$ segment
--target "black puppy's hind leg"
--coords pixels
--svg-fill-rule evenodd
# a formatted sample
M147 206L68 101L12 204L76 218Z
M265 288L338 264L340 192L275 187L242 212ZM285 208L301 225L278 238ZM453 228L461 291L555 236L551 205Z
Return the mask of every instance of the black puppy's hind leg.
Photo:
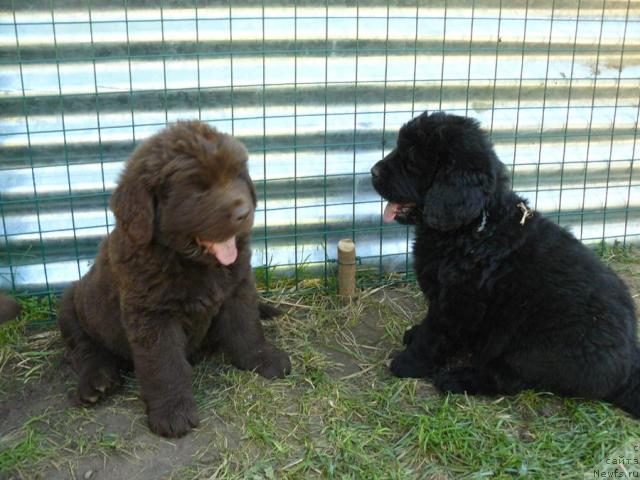
M403 342L406 346L405 350L395 354L389 366L392 373L396 376L403 378L430 378L445 365L451 351L455 348L456 342L440 331L427 318L420 324L414 326L405 332Z
M472 395L499 395L497 394L510 395L515 394L527 388L524 382L515 375L505 366L498 364L491 365L471 366L440 370L435 376L433 381L437 388L445 393L466 393Z
M77 393L79 401L85 403L96 403L105 394L122 383L121 371L122 361L87 335L78 320L74 301L75 283L66 290L61 298L58 319L59 327L67 348L68 357L74 370L78 374L79 378Z
M625 383L613 394L609 396L606 400L626 411L636 418L640 418L640 352L636 352L636 361L632 371Z

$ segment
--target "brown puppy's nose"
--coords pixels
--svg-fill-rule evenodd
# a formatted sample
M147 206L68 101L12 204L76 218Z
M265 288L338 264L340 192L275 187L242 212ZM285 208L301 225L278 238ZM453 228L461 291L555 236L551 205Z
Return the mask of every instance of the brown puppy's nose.
M382 161L378 161L371 169L371 172L372 176L376 177L380 176L381 171L382 167L381 166Z
M246 219L250 213L251 211L250 207L244 204L239 206L235 207L231 214L231 216L232 220L236 222L240 222Z

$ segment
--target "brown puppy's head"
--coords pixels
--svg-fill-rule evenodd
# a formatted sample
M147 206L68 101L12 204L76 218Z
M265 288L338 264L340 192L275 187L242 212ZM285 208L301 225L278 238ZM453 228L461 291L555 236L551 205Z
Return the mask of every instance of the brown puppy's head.
M236 242L237 238L247 236L251 230L256 202L256 196L246 165L248 154L243 145L232 137L221 133L198 120L172 124L137 147L130 158L110 201L119 227L132 248L141 248L153 242L167 246L186 257L201 261L215 261L224 266L234 263L238 255Z

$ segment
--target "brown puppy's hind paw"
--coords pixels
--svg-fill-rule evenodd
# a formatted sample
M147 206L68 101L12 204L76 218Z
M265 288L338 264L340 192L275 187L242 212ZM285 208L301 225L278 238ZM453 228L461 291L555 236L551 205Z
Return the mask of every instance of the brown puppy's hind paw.
M84 369L80 375L77 392L79 402L92 404L97 402L104 396L114 389L118 387L122 384L122 377L117 367L110 365L103 365L99 366L89 366Z
M255 371L266 378L272 379L275 378L283 378L291 372L291 363L288 355L284 352L272 346L269 350L261 353L259 365L255 369Z
M258 304L259 315L261 320L269 320L275 318L279 316L283 313L280 309L264 302L265 301L260 301Z

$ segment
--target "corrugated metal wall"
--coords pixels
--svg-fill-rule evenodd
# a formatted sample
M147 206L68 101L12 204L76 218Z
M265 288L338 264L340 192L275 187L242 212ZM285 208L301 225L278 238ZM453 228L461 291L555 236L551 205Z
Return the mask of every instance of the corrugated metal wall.
M398 126L425 109L442 109L476 117L491 132L500 158L513 168L514 188L585 241L610 240L636 241L640 236L640 179L637 131L640 96L640 2L629 0L498 0L405 2L399 1L322 2L185 0L181 1L2 0L0 14L0 229L0 287L48 291L77 278L87 270L98 244L114 221L106 203L124 161L135 144L175 119L198 117L242 139L251 151L250 170L261 196L255 229L253 262L256 267L317 264L326 265L334 258L337 239L354 235L363 269L404 271L409 263L410 232L402 226L381 226L381 202L370 186L369 167L393 147Z

